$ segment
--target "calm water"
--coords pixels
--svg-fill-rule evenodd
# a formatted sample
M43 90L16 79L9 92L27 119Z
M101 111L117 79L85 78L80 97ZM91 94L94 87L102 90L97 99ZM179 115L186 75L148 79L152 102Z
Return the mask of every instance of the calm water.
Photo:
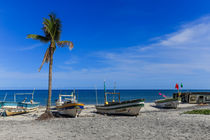
M163 97L158 94L160 92L167 96L172 96L173 93L178 92L175 90L116 90L116 92L120 92L121 97L121 101L126 100L141 98L145 98L145 102L153 102L157 99L161 99ZM96 104L96 90L76 90L76 95L78 95L78 101L86 104ZM7 94L6 99L6 101L14 101L14 94L17 93L30 93L33 91L31 90L0 90L0 101L4 100L5 94ZM48 91L46 90L36 90L34 94L34 99L35 101L40 102L41 105L46 105L46 103L48 95ZM55 100L58 99L59 93L65 94L69 94L74 90L53 90L52 93L52 102L53 106L55 104ZM97 90L98 102L100 104L102 104L104 100L104 91L102 90ZM22 101L26 97L29 99L32 97L28 95L20 95L16 97L17 101ZM194 91L210 92L210 90L182 90L182 92L187 91L193 92ZM113 99L117 100L117 95L113 96L109 96L108 98L109 100L113 100ZM112 92L114 91L109 91Z

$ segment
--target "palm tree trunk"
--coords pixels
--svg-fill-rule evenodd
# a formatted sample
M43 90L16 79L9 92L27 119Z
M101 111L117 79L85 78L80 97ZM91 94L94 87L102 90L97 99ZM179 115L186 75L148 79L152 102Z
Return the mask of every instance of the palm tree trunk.
M53 48L51 43L49 50L50 48L49 53L50 58L49 69L49 74L48 89L48 99L46 111L49 112L50 112L51 102L52 88L52 71L53 57Z

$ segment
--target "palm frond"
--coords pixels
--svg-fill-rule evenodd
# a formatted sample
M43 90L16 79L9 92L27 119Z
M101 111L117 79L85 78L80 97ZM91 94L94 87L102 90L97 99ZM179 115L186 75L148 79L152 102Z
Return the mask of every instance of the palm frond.
M56 18L55 13L54 15L53 13L49 15L50 18L48 19L44 18L43 25L44 25L43 29L46 36L49 36L50 34L50 38L55 39L53 40L58 41L60 40L61 28L61 23L60 19Z
M32 38L30 39L38 40L45 43L49 42L51 40L49 38L39 35L34 34L31 34L27 35L27 38Z
M39 69L39 73L40 72L44 64L44 63L48 63L50 60L50 45L48 49L47 47L47 49L44 56L42 63ZM53 55L56 49L56 47L52 47L52 55Z
M49 15L51 23L55 23L56 15L53 13L49 14Z
M44 18L43 25L45 26L43 27L44 31L45 32L49 34L50 34L51 38L53 38L53 34L52 29L53 24L51 23L49 19Z
M39 73L40 72L44 63L48 63L50 59L49 56L50 58L49 52L49 48L48 48L45 53L42 63L39 69Z
M60 40L61 30L61 26L62 28L60 19L57 18L55 21L55 27L56 29L54 33L54 38L57 42L58 41Z
M73 43L70 41L58 41L57 44L59 47L69 47L70 51L73 47Z
M52 39L50 33L46 31L46 28L44 26L42 29L44 33L46 38L49 38L50 41Z

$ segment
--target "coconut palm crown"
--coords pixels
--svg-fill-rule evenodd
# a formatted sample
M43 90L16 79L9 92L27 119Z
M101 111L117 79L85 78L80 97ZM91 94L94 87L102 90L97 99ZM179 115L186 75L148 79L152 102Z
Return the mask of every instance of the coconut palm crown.
M49 46L46 51L41 65L39 69L39 71L41 70L44 63L48 63L49 61L49 73L48 90L48 100L47 104L46 111L50 111L51 102L52 88L52 69L53 59L53 55L56 49L56 45L60 47L69 47L71 50L73 47L73 43L70 41L60 41L61 28L61 24L60 19L56 18L55 13L54 15L53 13L49 15L49 19L44 18L43 24L43 28L42 29L44 33L44 36L40 35L32 34L27 35L27 38L38 40L44 43L49 43Z

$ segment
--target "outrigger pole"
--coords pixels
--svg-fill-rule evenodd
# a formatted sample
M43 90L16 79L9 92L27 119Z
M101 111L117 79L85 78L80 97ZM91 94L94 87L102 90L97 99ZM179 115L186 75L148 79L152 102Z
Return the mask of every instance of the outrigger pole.
M97 88L95 84L96 96L96 105L98 105L98 101L97 92Z
M104 82L104 103L108 102L107 101L106 96L106 90L105 79Z
M35 91L35 87L32 93L15 93L14 96L14 102L16 102L16 95L32 95L32 101L33 99L33 95Z
M33 100L33 96L35 91L35 87L32 93L32 102Z
M114 92L115 94L116 86L116 82L114 82Z

